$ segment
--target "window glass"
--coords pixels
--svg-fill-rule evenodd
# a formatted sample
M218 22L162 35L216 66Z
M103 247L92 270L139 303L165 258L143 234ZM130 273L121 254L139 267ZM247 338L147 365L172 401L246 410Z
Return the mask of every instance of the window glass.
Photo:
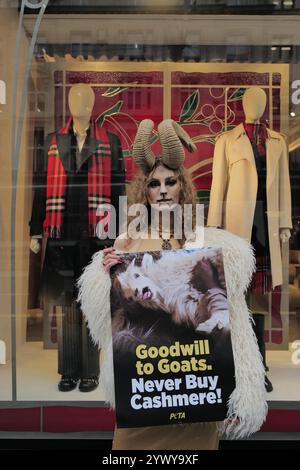
M0 175L0 248L1 255L0 373L0 402L105 402L101 382L101 355L92 342L76 300L76 280L95 252L114 240L101 241L95 236L93 209L88 210L91 192L97 201L112 201L116 205L137 171L131 159L132 145L139 122L148 117L157 126L164 118L172 118L183 126L197 146L197 151L186 159L199 199L205 206L206 222L212 205L211 193L213 181L213 163L218 160L217 143L221 134L236 132L234 145L228 144L223 160L226 182L221 202L224 215L228 206L227 191L231 191L232 210L237 216L231 230L243 236L242 220L249 222L248 232L256 250L259 270L247 295L247 302L256 322L255 332L273 390L267 395L270 402L299 402L300 298L300 210L299 206L300 118L300 50L298 34L299 1L165 1L107 2L64 0L47 2L30 0L26 3L21 1L1 2L0 67L1 170ZM243 101L245 94L256 89L265 97L254 138ZM102 187L93 188L91 162L100 136L108 141L109 152L101 161ZM78 387L84 378L96 379L85 395ZM248 173L238 177L241 161L249 159ZM249 199L245 192L252 184L259 198ZM152 147L155 153L161 152L155 132L152 138ZM52 192L48 183L54 174L59 176ZM59 156L60 165L54 168L49 161ZM43 15L39 7L48 4ZM248 138L246 147L238 144ZM227 226L223 218L218 225Z

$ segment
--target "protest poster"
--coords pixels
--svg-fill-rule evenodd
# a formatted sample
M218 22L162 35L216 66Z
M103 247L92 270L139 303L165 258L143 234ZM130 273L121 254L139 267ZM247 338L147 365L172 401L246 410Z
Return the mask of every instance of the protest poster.
M234 366L231 342L229 316L222 251L216 248L203 248L123 254L124 262L112 269L111 303L117 427L138 427L191 422L220 421L226 417L228 399L235 387Z

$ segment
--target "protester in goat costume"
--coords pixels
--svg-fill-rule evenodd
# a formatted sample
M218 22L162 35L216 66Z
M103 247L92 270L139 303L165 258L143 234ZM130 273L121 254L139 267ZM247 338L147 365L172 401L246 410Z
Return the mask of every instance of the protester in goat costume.
M265 373L251 324L251 320L244 296L256 265L251 247L247 241L224 230L213 228L204 228L204 241L202 227L195 227L194 235L180 240L165 240L158 229L159 239L133 240L122 234L115 242L115 252L111 248L98 252L85 270L79 281L80 294L79 299L93 338L102 350L104 355L104 363L102 371L102 384L107 402L114 408L114 388L110 301L111 280L108 271L114 265L122 261L120 252L133 252L165 249L211 247L221 248L223 252L224 266L230 319L231 335L235 366L236 387L230 397L227 419L222 423L195 423L128 429L115 429L113 449L217 449L219 432L224 432L227 437L234 438L245 437L259 430L266 416L267 408L264 381ZM177 202L178 204L195 203L195 197L189 177L183 167L185 153L182 143L191 151L196 149L188 135L178 124L171 120L165 120L157 127L162 149L162 156L157 158L151 151L150 138L154 126L151 120L143 120L139 127L133 148L133 158L143 171L133 184L134 189L132 202L157 203L163 206L165 201ZM176 185L180 188L176 194Z

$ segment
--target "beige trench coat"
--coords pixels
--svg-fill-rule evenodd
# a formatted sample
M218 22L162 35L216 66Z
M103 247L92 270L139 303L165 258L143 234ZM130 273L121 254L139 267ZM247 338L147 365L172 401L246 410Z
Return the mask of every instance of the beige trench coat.
M207 225L221 227L243 238L250 240L252 230L258 183L257 173L253 151L250 141L242 123L233 129L220 135L216 142L213 163L213 177L211 190L208 219ZM279 232L281 228L292 228L291 211L291 195L286 141L282 134L268 129L268 138L266 144L267 176L267 214L273 287L282 284L282 269L281 250Z

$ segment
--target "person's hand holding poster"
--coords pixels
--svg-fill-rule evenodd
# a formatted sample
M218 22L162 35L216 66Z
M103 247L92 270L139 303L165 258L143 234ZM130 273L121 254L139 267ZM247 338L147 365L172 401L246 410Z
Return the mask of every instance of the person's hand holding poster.
M222 421L226 416L228 399L235 386L233 357L232 353L225 279L222 254L221 250L213 248L184 250L123 254L124 262L111 271L112 283L111 295L114 365L117 420L118 427L133 427L171 424L183 422Z

